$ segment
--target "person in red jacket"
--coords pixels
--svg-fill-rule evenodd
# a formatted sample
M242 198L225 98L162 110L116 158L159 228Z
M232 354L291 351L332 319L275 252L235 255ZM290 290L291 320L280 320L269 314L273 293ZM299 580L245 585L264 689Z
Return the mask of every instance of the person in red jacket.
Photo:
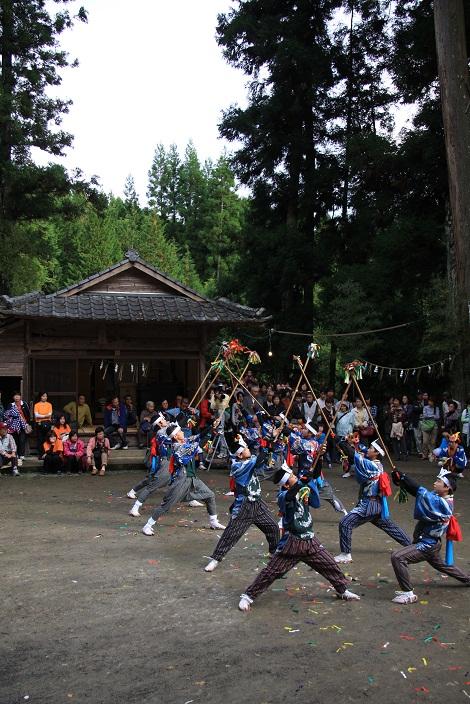
M211 410L210 403L210 392L208 391L200 402L199 407L200 414L199 417L199 429L202 429L213 422L214 416Z

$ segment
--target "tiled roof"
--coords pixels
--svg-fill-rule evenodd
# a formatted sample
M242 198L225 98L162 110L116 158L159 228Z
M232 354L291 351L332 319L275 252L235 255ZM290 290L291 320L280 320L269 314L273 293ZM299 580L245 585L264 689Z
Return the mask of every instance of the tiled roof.
M0 298L0 313L7 317L32 318L132 322L199 323L234 324L239 323L261 323L264 319L264 309L255 309L239 305L225 299L196 301L184 296L153 294L146 295L102 293L98 294L80 294L72 296L31 294L14 298L4 296Z

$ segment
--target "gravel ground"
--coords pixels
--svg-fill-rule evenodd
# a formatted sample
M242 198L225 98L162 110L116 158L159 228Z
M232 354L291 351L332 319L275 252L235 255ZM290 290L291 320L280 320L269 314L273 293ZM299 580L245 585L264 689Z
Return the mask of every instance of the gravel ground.
M105 478L24 476L0 478L0 549L2 564L2 593L0 704L121 703L157 704L246 703L252 704L354 702L376 699L383 704L418 702L467 702L470 698L470 590L434 572L426 563L411 568L419 603L403 607L390 603L396 587L389 555L395 544L374 526L360 527L353 535L354 562L344 568L352 580L351 588L363 597L359 603L339 602L319 575L302 564L258 599L249 615L237 610L239 596L265 562L266 542L253 527L213 574L202 571L218 536L208 527L206 509L181 506L162 520L155 537L144 537L139 531L151 507L159 501L160 493L151 498L141 519L132 519L126 514L131 505L124 495L140 474L131 471L110 473ZM456 499L456 512L464 532L464 542L456 546L456 564L470 572L470 480L462 480ZM317 535L333 553L338 552L337 515L327 503L314 514ZM222 471L203 476L217 493L220 520L226 521L230 500L223 496L228 480ZM329 474L344 503L352 508L358 491L354 480L341 480L337 467ZM413 501L403 505L391 502L392 518L411 532ZM432 484L435 469L426 463L410 462L407 470L423 483ZM266 482L267 497L276 513L274 487Z

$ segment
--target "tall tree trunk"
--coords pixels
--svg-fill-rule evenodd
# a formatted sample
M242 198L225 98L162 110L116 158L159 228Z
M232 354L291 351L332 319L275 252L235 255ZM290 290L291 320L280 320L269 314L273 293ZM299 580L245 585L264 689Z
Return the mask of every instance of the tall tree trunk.
M13 65L13 15L12 0L0 0L1 53L1 64L0 85L1 97L0 120L0 206L2 219L8 217L8 185L12 154L11 132L12 124L14 80Z
M464 0L434 0L434 18L442 110L445 135L450 199L455 256L455 273L457 300L457 343L459 350L457 369L458 393L463 400L470 390L470 336L469 313L470 291L470 116L469 112L470 88L465 31Z

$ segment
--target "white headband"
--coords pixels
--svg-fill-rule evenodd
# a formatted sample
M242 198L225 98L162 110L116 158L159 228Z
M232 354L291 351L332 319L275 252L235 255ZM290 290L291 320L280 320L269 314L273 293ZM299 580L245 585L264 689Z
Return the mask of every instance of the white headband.
M179 431L181 431L181 428L178 424L172 432L171 431L170 438L173 439Z
M440 477L441 481L450 489L453 490L450 482L447 478L447 476L444 476Z
M383 457L385 454L384 450L382 448L378 443L377 441L373 441L371 444L372 447Z
M166 420L164 417L161 412L159 414L153 423L153 425L159 424L163 422L167 423L166 422Z
M284 474L278 483L278 485L282 485L285 484L293 473L292 469L288 466L286 462L283 462L282 467L280 467L284 470Z
M312 434L316 435L316 431L309 423L305 423L305 428L307 428Z
M235 455L238 457L242 455L240 454L246 449L247 445L245 444L241 446L235 451Z

